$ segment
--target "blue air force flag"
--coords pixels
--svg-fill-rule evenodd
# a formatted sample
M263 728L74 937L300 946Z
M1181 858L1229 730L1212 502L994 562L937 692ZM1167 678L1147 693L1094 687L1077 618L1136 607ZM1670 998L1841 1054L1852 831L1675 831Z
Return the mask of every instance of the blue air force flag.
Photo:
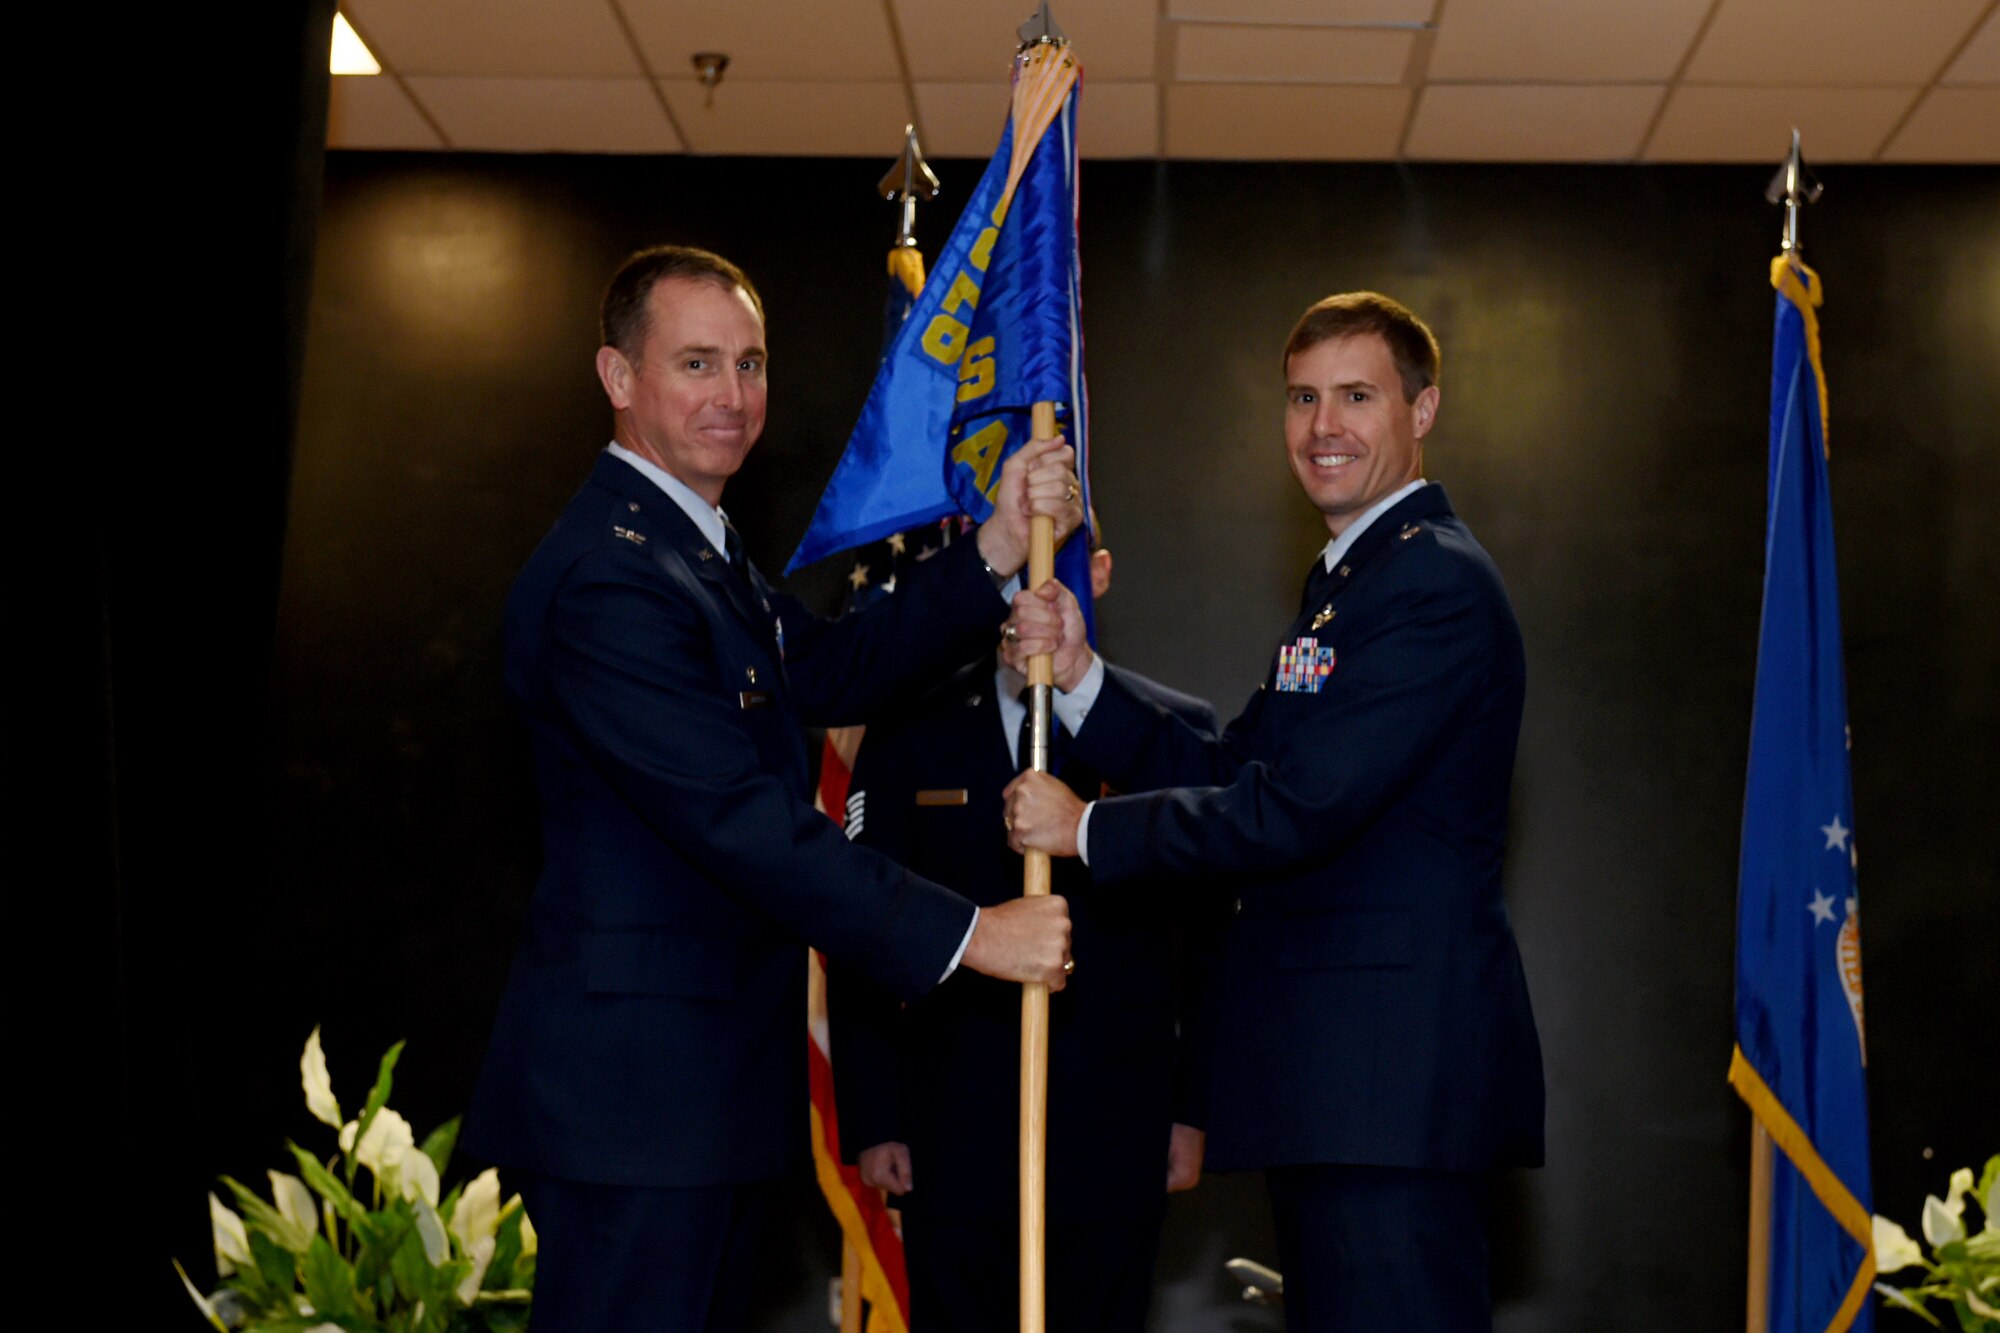
M1815 310L1823 297L1818 276L1794 258L1781 256L1771 267L1777 297L1770 418L1766 570L1740 863L1735 1049L1729 1079L1778 1147L1773 1188L1769 1321L1770 1333L1819 1333L1873 1327L1867 1299L1874 1274L1855 840L1846 703L1826 446L1826 399Z
M1033 45L1016 63L1011 113L998 146L913 307L886 353L874 385L807 532L787 567L787 573L828 555L961 512L978 521L990 515L1001 462L1030 437L1030 411L1038 400L1057 403L1059 427L1076 450L1088 505L1088 406L1083 369L1077 224L1078 176L1074 134L1080 70L1066 43ZM1057 571L1089 615L1088 539L1081 530L1058 552Z

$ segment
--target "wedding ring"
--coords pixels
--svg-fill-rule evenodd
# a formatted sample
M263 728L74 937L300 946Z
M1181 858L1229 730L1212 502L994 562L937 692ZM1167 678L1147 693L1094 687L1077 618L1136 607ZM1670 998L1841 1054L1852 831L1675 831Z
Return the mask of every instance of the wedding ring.
M1072 502L1076 500L1080 493L1078 485L1075 481L1071 481L1066 485L1065 502Z
M1003 825L1008 832L1012 832L1013 826L1011 816L1003 814Z
M1075 970L1075 962L1073 958L1065 961L1063 967L1063 971L1065 975L1073 974Z
M1003 628L1003 637L1010 642L1016 642L1019 638L1019 629L1017 625L1010 623Z

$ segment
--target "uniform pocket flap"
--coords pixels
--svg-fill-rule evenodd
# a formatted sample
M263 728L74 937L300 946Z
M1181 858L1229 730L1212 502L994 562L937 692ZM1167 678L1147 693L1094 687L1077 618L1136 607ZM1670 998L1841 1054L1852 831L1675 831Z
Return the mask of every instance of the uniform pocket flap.
M1411 911L1400 908L1343 908L1290 915L1278 951L1277 965L1284 970L1409 967L1412 963L1414 926Z
M654 995L733 1000L738 992L738 954L733 943L718 938L658 930L595 931L584 939L585 990L591 993Z

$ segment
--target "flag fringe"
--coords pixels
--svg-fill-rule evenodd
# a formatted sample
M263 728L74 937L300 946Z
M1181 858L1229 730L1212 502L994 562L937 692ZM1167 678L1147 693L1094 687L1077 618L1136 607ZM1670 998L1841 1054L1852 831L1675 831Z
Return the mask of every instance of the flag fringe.
M1871 1217L1855 1196L1823 1160L1811 1140L1744 1055L1739 1045L1733 1051L1727 1080L1836 1221L1862 1248L1864 1257L1842 1303L1827 1327L1827 1333L1845 1333L1860 1311L1876 1275Z
M860 1261L862 1294L870 1308L866 1326L869 1333L908 1333L908 1328L891 1282L876 1253L870 1231L827 1146L826 1126L817 1104L810 1108L814 1164L818 1183L845 1237L855 1250Z
M1786 254L1773 259L1771 267L1771 281L1774 288L1797 308L1803 320L1807 354L1814 376L1820 410L1821 442L1824 455L1830 460L1830 403L1821 354L1821 345L1816 311L1823 303L1823 288L1819 275L1794 255Z

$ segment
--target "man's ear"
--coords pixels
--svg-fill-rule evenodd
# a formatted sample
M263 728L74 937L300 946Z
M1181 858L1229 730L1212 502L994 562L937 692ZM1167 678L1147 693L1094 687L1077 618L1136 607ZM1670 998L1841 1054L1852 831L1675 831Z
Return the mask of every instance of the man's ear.
M1093 599L1099 599L1105 596L1110 586L1113 566L1112 553L1106 548L1099 548L1091 553L1090 562L1090 571Z
M635 372L623 354L615 346L600 346L595 363L599 378L614 411L623 411L630 407L632 398L632 382Z
M1412 403L1413 422L1417 438L1421 439L1432 427L1439 404L1441 395L1438 386L1433 385L1423 388Z

